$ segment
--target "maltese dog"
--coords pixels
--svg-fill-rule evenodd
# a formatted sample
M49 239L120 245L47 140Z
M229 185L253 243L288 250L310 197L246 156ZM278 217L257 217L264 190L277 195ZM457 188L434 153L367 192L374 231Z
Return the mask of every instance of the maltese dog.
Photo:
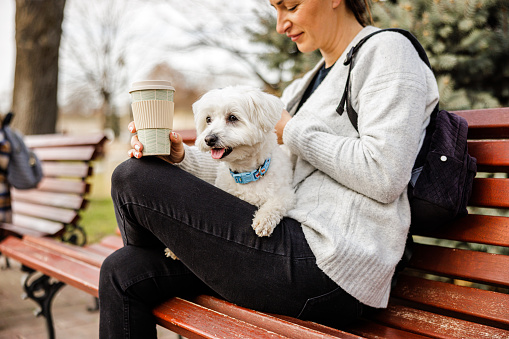
M284 106L280 99L256 88L244 86L230 86L225 88L212 90L203 95L193 106L197 133L196 145L202 152L210 152L211 157L220 162L215 185L229 193L258 207L253 220L252 227L258 236L270 236L285 214L294 206L295 197L292 185L293 173L289 156L278 144L274 129L281 116Z
M284 106L280 99L256 88L245 86L230 86L225 88L212 90L203 95L193 106L197 135L195 144L199 150L210 153L211 157L219 162L215 184L219 188L258 207L253 219L252 227L258 236L270 236L283 217L295 205L295 194L292 186L293 176L292 166L289 156L278 144L274 129L281 116ZM174 259L178 259L167 247L165 255Z

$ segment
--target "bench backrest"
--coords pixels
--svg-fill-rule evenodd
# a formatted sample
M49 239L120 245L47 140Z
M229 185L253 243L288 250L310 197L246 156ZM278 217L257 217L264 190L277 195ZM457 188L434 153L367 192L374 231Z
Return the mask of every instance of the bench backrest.
M87 204L86 195L90 190L90 184L87 180L92 174L93 169L92 161L97 159L103 155L106 138L102 133L86 135L60 135L54 134L25 136L25 142L29 148L33 149L42 163L44 177L36 189L24 190L11 189L13 219L11 224L3 224L2 229L4 234L44 236L56 236L63 235L64 231L69 231L69 237L85 236L82 234L76 234L80 212ZM75 243L84 241L73 238L67 240Z
M425 232L414 235L415 246L413 255L409 266L398 279L398 283L392 294L394 302L430 311L439 310L441 314L449 314L464 319L501 328L509 328L509 247L509 108L460 111L454 112L467 119L469 126L469 153L477 159L478 172L474 181L473 192L469 205L469 215L454 222L450 225L434 232ZM410 311L406 316L410 319L414 316Z

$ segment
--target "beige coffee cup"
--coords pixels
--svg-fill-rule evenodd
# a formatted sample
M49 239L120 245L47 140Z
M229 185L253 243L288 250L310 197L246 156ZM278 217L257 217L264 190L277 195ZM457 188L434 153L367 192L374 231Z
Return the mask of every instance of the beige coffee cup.
M173 98L175 90L169 81L159 80L146 80L132 83L130 92L132 104L131 104L138 137L143 146L143 155L170 155L170 143L169 136L173 127L174 105Z

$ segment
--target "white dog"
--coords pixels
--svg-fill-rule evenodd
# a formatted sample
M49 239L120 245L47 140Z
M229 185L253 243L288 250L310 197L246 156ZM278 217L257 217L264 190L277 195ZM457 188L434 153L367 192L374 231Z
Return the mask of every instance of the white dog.
M278 144L274 128L281 116L283 105L279 98L263 92L259 89L246 86L232 86L221 89L210 90L192 105L197 132L196 146L203 152L210 152L212 158L220 162L215 185L220 188L258 207L253 219L252 227L258 236L270 236L283 217L295 205L295 194L292 186L293 172L289 156ZM169 249L165 249L166 256L178 259Z
M211 90L193 104L197 134L196 145L201 151L210 152L211 157L220 161L215 185L220 188L258 207L253 220L252 227L258 236L270 236L285 214L294 206L295 198L292 182L292 167L289 156L278 145L274 127L281 117L283 105L279 98L263 92L259 89L245 86L232 86L221 89Z

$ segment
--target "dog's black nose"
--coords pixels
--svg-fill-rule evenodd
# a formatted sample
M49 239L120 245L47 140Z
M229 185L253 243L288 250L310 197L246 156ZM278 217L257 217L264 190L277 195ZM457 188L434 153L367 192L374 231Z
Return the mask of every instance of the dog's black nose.
M207 145L212 147L213 146L217 143L218 139L218 137L214 134L210 134L205 137L205 139L204 139Z

